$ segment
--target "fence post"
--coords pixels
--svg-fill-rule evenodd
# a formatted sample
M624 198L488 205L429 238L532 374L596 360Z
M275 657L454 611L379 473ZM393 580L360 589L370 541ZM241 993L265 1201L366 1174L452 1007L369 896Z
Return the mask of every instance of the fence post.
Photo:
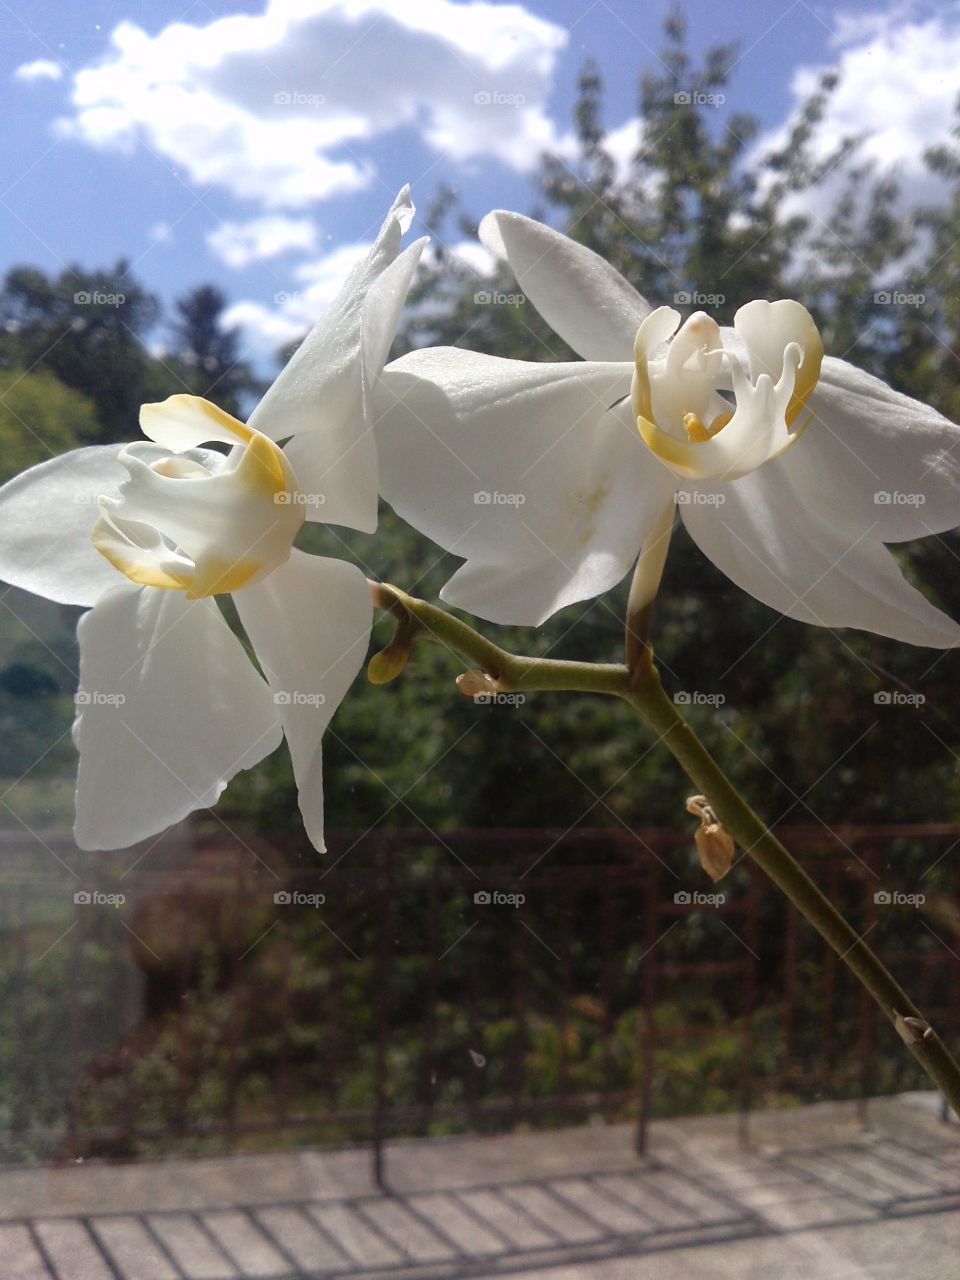
M857 1113L860 1125L866 1129L868 1122L868 1101L871 1093L872 1071L872 1034L874 1022L875 1004L865 987L861 985L858 993L860 1030L858 1051L860 1058L860 1095L857 1106ZM871 932L877 920L877 907L873 894L869 892L869 883L865 881L868 887L866 934ZM868 871L875 875L875 860L873 848L865 848L860 856Z
M738 1122L738 1140L741 1147L749 1146L749 1121L753 1099L754 1050L753 1021L757 999L757 916L758 912L757 889L759 869L750 862L747 895L747 906L746 977L744 998L740 1104Z
M953 953L954 965L953 981L948 984L949 995L948 1000L949 1010L947 1019L948 1035L952 1034L954 1051L960 1042L960 963L957 959L957 954L960 950L960 926L954 925L953 938L955 949ZM944 1124L955 1123L952 1111L945 1097L940 1098L940 1118ZM960 868L954 874L954 882L953 901L960 901Z
M387 1056L389 1031L390 940L392 913L394 850L389 835L378 833L376 889L377 917L377 958L374 969L377 992L377 1048L375 1078L375 1096L373 1120L373 1161L372 1170L374 1183L381 1191L387 1191L384 1147L387 1103Z
M646 879L646 897L644 905L644 951L640 962L644 964L642 980L642 1006L641 1081L637 1130L635 1140L635 1149L638 1155L645 1155L652 1102L652 1089L655 1055L655 1020L654 1005L656 986L655 976L657 933L659 910L660 876L658 867L650 867Z

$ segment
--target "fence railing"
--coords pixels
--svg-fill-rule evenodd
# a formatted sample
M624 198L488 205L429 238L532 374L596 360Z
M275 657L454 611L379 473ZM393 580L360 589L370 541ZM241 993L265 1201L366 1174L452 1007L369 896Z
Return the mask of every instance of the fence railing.
M44 832L45 874L20 841L0 874L0 1091L4 1148L9 1159L134 1155L290 1142L371 1142L378 1161L386 1138L617 1118L634 1120L641 1149L657 1115L738 1108L744 1125L755 1106L824 1097L860 1098L922 1084L912 1060L845 968L746 857L715 887L701 874L684 831L601 829L431 832L419 829L334 835L321 866L295 866L269 841L220 834L185 838L149 852L79 857L67 838ZM869 938L951 1046L960 1047L960 826L786 828L779 833L858 930Z

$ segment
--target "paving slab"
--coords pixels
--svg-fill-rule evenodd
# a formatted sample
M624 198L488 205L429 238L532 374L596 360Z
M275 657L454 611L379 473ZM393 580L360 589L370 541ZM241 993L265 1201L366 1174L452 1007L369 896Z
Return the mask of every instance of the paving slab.
M753 1115L746 1146L738 1116L689 1117L655 1124L648 1152L638 1157L628 1125L590 1126L538 1133L402 1141L390 1144L385 1153L387 1188L374 1186L368 1149L118 1163L0 1170L0 1280L409 1280L666 1280L724 1280L956 1280L960 1275L960 1125L942 1123L936 1100L926 1093L871 1100L867 1110L838 1102Z

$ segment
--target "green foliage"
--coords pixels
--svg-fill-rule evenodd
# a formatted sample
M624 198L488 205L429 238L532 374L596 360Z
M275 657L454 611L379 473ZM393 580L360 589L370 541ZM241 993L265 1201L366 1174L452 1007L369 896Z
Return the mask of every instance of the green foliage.
M693 60L679 15L669 16L661 58L639 77L637 149L623 172L607 148L601 73L586 65L575 110L577 157L544 156L530 210L604 256L657 305L697 293L721 323L752 297L796 297L813 310L830 353L849 359L957 418L960 404L960 135L927 158L946 194L937 207L906 218L896 182L870 168L852 137L823 157L815 144L836 77L824 76L778 149L754 156L757 120L723 111L736 51L720 46ZM772 823L957 821L957 653L934 654L854 631L835 633L784 619L732 586L678 528L655 616L655 646L668 688L722 696L722 710L692 707L691 718L721 762ZM455 690L461 662L440 647L421 646L407 672L385 689L357 680L324 740L329 827L358 831L394 826L446 832L457 827L689 826L684 780L624 706L584 696L537 694L518 707L476 706ZM292 944L299 958L288 992L295 1014L285 1031L273 995L283 963L274 941L256 952L244 988L225 992L215 948L205 956L189 998L102 1059L74 1101L87 1124L112 1124L125 1108L184 1131L230 1105L253 1119L270 1112L272 1072L285 1059L291 1108L369 1109L376 1075L373 962L354 965L338 989L329 938L304 924ZM160 360L145 345L161 320L159 306L122 261L104 272L70 268L54 278L26 265L8 273L0 299L0 431L6 474L74 445L132 437L140 403L188 389L239 413L258 387L220 321L226 299L211 285L195 289L176 302L170 353ZM454 951L433 1026L440 1103L469 1098L464 1047L482 1055L485 1096L507 1098L517 1061L540 1100L566 1085L584 1094L637 1088L642 1029L634 981L643 947L623 942L614 958L619 991L611 1027L598 1025L595 898L581 892L568 962L577 979L560 1002L546 960L530 973L541 1000L521 1027L507 1001L489 995L473 1028L462 997L469 977ZM490 282L444 250L444 242L476 234L477 219L442 188L425 218L438 235L433 265L421 273L394 352L443 343L536 362L574 358L503 270ZM0 774L12 780L39 759L32 786L69 772L74 616L12 596L0 620ZM733 1106L746 1029L741 1008L726 990L671 990L657 998L656 1026L677 1036L655 1055L655 1093L660 1113ZM29 1013L29 1056L12 1044L17 970L4 970L0 1018L0 1128L23 1120L22 1079L37 1067L30 1123L54 1122L66 1105L49 1013L70 970L62 951ZM307 550L351 559L368 574L434 600L457 563L384 508L376 537L310 525L300 541ZM269 834L293 866L315 860L303 837L288 756L282 749L229 786L215 821ZM570 607L539 629L500 629L496 639L516 651L610 662L621 657L626 584L603 599ZM424 956L411 953L398 965L388 1074L394 1103L422 1100ZM957 534L943 534L897 549L907 575L949 613L960 618ZM793 1059L814 1063L825 1006L820 958L801 957ZM771 984L753 1020L752 1041L758 1075L773 1081L788 1034ZM89 938L90 1019L107 1019L116 938ZM709 920L672 934L663 958L678 961L709 955L724 936ZM376 953L375 922L359 891L351 936L365 959ZM875 705L874 693L894 687L923 694L923 708ZM833 1047L841 1066L854 1056L847 1005ZM920 307L877 306L879 290L923 294ZM427 876L434 852L411 847L403 875ZM779 935L771 925L764 959L772 975L784 964ZM466 924L454 905L440 919L446 946ZM885 1063L876 1088L896 1087L914 1078ZM21 783L4 803L34 818ZM503 974L512 961L508 949L490 955L490 971ZM317 1137L349 1136L349 1126L329 1119ZM343 1023L315 1016L339 998ZM241 1060L231 1060L227 1042L239 1025ZM386 644L392 624L379 620L374 644ZM406 927L426 931L430 920L413 911ZM493 292L513 297L515 305L484 305ZM683 1036L693 1026L717 1032L702 1040ZM110 1151L133 1153L121 1131ZM340 1073L319 1069L340 1054Z
M95 441L100 433L94 406L87 395L67 387L48 370L0 369L0 440L2 447L0 458L0 483L4 483L27 468L71 449Z
M29 774L29 787L21 782L13 791L4 786L4 805L19 814L24 803L29 811L22 814L31 825L46 809L47 819L41 825L67 817L62 774L75 768L75 755L67 733L73 715L77 673L77 649L75 633L78 610L55 604L19 590L7 588L0 604L0 778L15 780Z
M594 866L542 871L523 881L528 903L521 909L472 907L473 883L438 843L428 838L391 872L366 848L324 874L289 870L269 851L279 882L236 845L237 860L215 868L194 860L178 880L141 881L134 913L72 905L73 883L8 870L4 876L5 919L18 924L17 944L0 955L0 1128L13 1135L5 1154L17 1159L75 1155L124 1157L219 1150L238 1132L241 1145L368 1138L384 1049L383 1080L390 1130L434 1134L593 1119L633 1120L645 1092L654 1117L728 1110L750 1098L757 1107L849 1095L865 1084L874 1094L919 1086L920 1070L875 1013L869 1063L863 1063L863 994L842 967L824 965L824 946L811 931L799 929L791 967L782 953L786 909L776 890L755 878L757 920L746 917L749 878L741 868L724 883L727 905L678 915L668 900L656 898L656 956L642 937L652 892L628 850L598 852ZM911 966L911 985L926 1009L948 1008L951 985L934 935L895 911L870 926L879 947L897 967ZM862 921L867 877L833 859L820 869L851 919ZM950 871L939 868L925 879L929 928L948 928ZM928 865L931 847L905 843L888 851L907 883ZM277 883L327 894L322 908L273 906ZM97 860L96 877L101 889L134 891L124 860ZM139 1021L138 987L159 978L166 1006ZM476 857L486 874L504 861L497 850ZM737 938L745 932L760 950L752 955ZM597 943L600 929L607 933L608 962ZM76 1146L62 1136L71 1117Z
M175 302L176 318L172 325L173 345L171 355L179 367L185 390L213 401L228 412L241 416L253 393L263 390L247 362L240 357L238 331L223 329L222 316L227 304L226 296L216 286L204 285L192 290Z
M19 267L8 271L0 297L0 365L7 368L40 368L55 375L66 386L85 394L94 405L101 432L96 442L129 438L135 431L140 404L180 389L163 366L148 353L145 340L159 317L159 302L139 285L123 260L106 270L90 272L76 265L65 268L57 277L48 277L37 268Z

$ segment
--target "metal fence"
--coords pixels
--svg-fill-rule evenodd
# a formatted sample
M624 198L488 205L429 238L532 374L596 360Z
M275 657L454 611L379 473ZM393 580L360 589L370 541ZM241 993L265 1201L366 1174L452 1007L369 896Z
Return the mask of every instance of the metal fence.
M746 857L715 887L701 875L685 832L657 830L380 831L334 835L321 865L301 866L266 839L187 831L179 840L121 855L80 856L65 837L40 833L49 872L37 874L37 849L13 848L0 882L0 1111L6 1158L18 1160L278 1146L291 1141L372 1143L377 1170L388 1137L631 1118L642 1150L656 1115L738 1108L744 1130L752 1107L823 1097L861 1098L921 1084L915 1064L845 968ZM951 1046L960 1046L960 826L786 829L778 832L842 911L872 943Z

